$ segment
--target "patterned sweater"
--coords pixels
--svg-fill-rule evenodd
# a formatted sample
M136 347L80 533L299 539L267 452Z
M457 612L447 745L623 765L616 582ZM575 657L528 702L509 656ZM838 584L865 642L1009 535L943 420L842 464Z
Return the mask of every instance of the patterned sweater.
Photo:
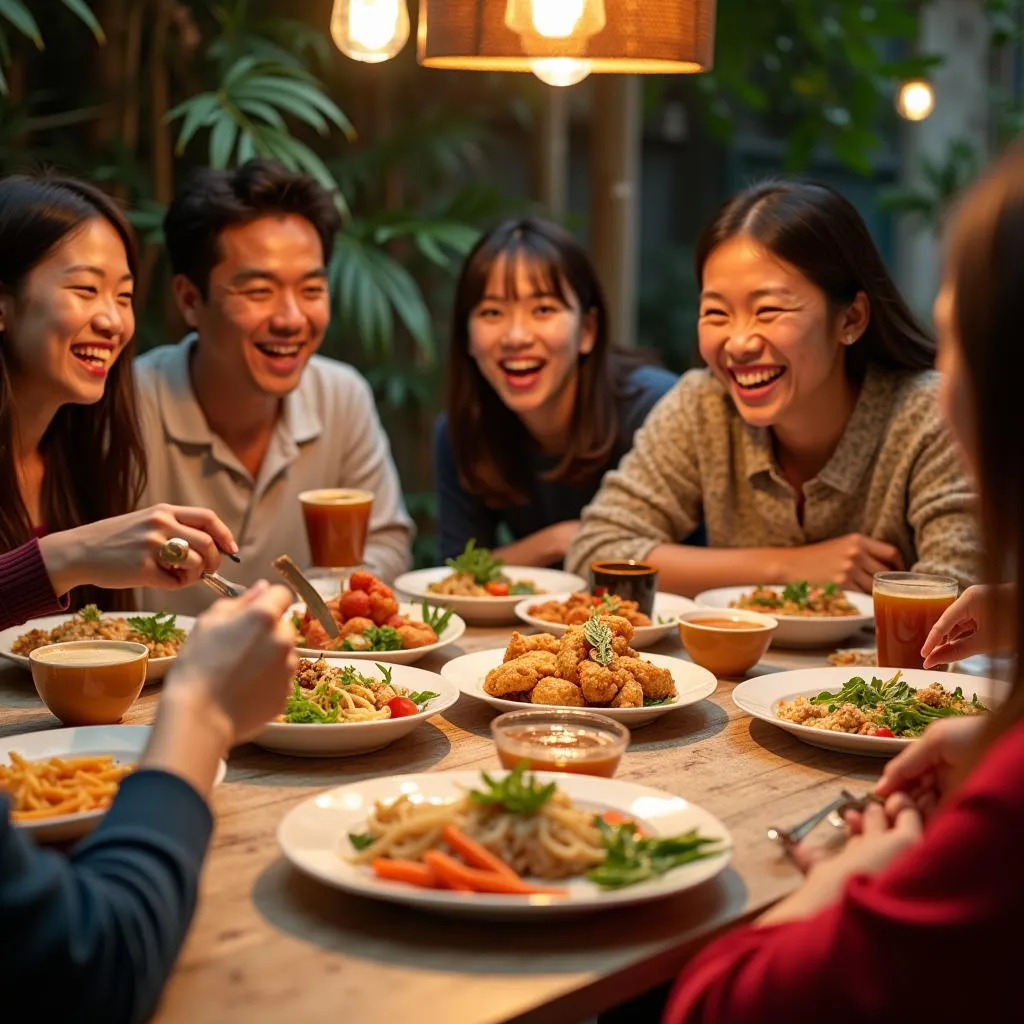
M974 497L935 401L939 374L884 371L873 367L867 375L841 442L822 471L804 486L803 520L798 517L797 494L778 469L768 429L747 426L722 385L706 370L692 370L655 406L617 470L608 473L594 501L583 510L581 528L564 559L567 571L582 572L595 559L644 559L658 545L678 543L703 522L709 547L755 548L803 546L857 532L895 545L913 570L955 576L964 584L973 583L981 538L973 515Z

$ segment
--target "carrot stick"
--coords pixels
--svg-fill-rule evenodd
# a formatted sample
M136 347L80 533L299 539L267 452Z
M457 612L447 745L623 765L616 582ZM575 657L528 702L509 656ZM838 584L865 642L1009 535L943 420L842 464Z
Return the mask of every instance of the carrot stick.
M447 882L471 888L474 892L524 895L541 894L567 896L567 890L533 886L519 879L511 879L495 872L483 870L466 866L448 855L437 851L428 851L424 856L424 861L428 867Z
M610 826L616 826L629 823L636 825L636 833L642 836L646 834L634 818L615 810L605 810L601 815L602 820Z
M443 837L453 851L460 856L471 867L491 871L508 878L517 880L520 878L513 869L489 850L454 825L448 824L443 830Z
M373 860L372 869L377 876L384 879L401 882L412 885L425 888L439 888L439 878L428 865L413 861L378 857Z

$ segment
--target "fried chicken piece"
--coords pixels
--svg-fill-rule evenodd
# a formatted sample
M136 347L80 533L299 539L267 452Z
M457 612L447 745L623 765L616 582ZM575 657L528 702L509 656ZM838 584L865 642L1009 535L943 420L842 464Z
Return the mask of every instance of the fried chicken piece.
M630 676L641 686L644 697L657 700L676 696L676 688L670 671L638 658L628 657L616 657L611 667L620 678L624 675Z
M614 674L612 670L591 660L585 660L579 664L578 673L583 696L588 705L605 705L611 703L619 691L621 680Z
M567 706L572 707L585 707L585 701L581 689L576 685L556 677L549 676L540 679L530 694L530 701L535 704Z
M531 652L539 651L554 654L559 650L559 638L549 633L543 633L527 635L514 631L506 649L503 661L507 663Z
M620 615L601 615L600 620L611 629L613 636L613 646L614 648L616 638L624 640L626 645L632 640L634 632L633 626L628 619Z
M557 675L556 656L549 651L529 651L514 660L505 662L490 671L485 678L484 689L490 695L499 697L514 694L530 693L541 678Z
M637 609L626 611L620 608L620 614L628 620L633 627L646 627L652 625L652 621L650 617Z
M548 601L529 607L528 612L531 617L547 622L562 624L564 620L564 607L561 602L553 601Z
M564 620L567 625L583 625L590 619L592 612L591 608L584 606L577 606L567 611L565 615Z
M628 677L621 687L611 705L614 708L637 708L643 706L644 696L641 686L634 678Z
M552 674L572 683L579 683L579 664L587 659L589 645L585 636L583 627L571 627L562 637L559 643L557 654L557 671Z
M426 623L417 621L410 621L395 627L402 642L402 648L408 650L431 645L438 642L438 636L434 629Z
M383 625L391 616L399 613L399 605L389 591L386 593L382 590L374 588L369 592L369 599L370 617L377 626Z
M376 625L372 619L360 617L356 617L348 620L340 626L340 634L342 639L355 635L361 636L369 629L371 629Z

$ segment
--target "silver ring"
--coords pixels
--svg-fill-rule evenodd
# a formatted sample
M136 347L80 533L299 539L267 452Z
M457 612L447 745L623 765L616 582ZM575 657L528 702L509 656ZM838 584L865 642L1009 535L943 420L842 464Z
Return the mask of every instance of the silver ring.
M160 563L168 567L176 567L182 565L187 559L190 548L188 541L181 538L171 538L163 544L159 550L157 558Z

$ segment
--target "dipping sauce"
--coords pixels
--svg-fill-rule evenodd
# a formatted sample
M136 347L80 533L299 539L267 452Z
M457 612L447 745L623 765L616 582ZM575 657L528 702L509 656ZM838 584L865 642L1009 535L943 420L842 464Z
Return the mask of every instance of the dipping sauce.
M920 650L928 634L941 615L956 599L959 587L956 579L913 573L880 573L875 576L873 595L877 644L877 661L880 666L913 669L924 668Z
M369 491L341 489L305 491L298 496L302 506L313 566L350 570L362 564L374 494Z
M511 769L524 760L532 771L557 771L610 777L614 775L622 755L622 744L612 734L586 726L549 724L530 725L526 724L504 730L498 743L498 756L503 766Z
M48 646L35 653L34 661L79 666L106 666L139 660L140 654L135 650L111 645L110 647L94 646L75 647L70 644Z
M722 629L755 630L761 630L765 627L758 623L742 619L722 618L691 618L686 621L691 625Z

